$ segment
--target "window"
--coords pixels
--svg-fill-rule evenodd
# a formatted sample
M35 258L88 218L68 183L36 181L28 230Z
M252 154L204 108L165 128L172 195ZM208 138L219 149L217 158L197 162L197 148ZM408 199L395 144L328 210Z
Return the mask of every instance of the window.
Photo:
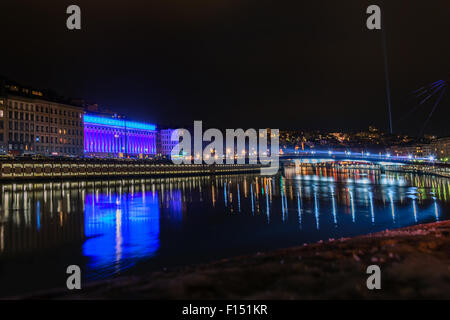
M2 110L0 110L0 117L3 118L4 116L4 111Z

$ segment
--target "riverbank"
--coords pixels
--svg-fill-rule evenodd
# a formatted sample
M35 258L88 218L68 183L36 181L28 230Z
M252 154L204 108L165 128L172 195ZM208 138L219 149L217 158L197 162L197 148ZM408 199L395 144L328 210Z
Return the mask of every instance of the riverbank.
M32 295L25 298L50 299L226 299L326 299L330 298L345 299L435 299L450 298L450 221L415 226L352 238L336 239L277 251L227 259L207 264L183 267L160 271L137 277L124 277L113 280L99 282L86 286L80 291L71 293L66 290L60 290ZM368 265L377 264L381 269L381 290L368 290L366 286L367 275L365 271Z
M8 159L0 159L0 182L13 182L22 181L26 182L37 181L65 181L69 180L110 179L145 178L189 176L225 174L250 173L262 173L266 165L256 164L176 164L166 161L162 162L158 161L141 159L91 159L87 158L73 159L68 158L50 159L40 159L18 160Z

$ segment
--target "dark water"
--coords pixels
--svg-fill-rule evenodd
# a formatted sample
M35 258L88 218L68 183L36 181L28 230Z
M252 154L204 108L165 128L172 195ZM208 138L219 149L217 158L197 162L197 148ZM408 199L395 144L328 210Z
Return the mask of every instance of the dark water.
M55 287L65 287L67 265L77 264L81 267L85 281L109 278L124 274L136 274L165 267L210 261L219 258L298 245L309 242L362 234L450 218L450 179L406 174L382 174L378 171L350 170L297 170L289 168L273 178L249 175L193 177L162 179L77 182L3 185L0 200L0 295L4 296Z

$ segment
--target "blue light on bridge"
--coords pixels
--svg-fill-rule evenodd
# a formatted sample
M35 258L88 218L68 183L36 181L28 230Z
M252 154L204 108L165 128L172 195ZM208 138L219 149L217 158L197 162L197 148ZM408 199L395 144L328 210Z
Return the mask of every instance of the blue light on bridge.
M377 154L373 154L367 151L361 151L358 153L353 153L348 150L343 151L335 150L303 150L292 152L290 153L288 149L284 152L283 157L288 157L295 154L295 156L315 157L326 156L332 157L333 159L337 159L345 157L355 160L383 161L384 160L403 162L436 162L437 160L436 156L432 155L430 156L420 157L409 155L391 155L390 153L382 154L381 152Z

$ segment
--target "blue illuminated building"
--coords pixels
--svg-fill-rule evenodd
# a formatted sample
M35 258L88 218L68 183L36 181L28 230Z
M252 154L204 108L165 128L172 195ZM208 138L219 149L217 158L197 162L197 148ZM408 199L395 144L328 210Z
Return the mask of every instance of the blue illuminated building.
M157 154L156 145L156 125L152 124L125 120L116 118L99 116L90 114L84 114L84 151L86 155L97 156L117 157L138 156L145 157Z

